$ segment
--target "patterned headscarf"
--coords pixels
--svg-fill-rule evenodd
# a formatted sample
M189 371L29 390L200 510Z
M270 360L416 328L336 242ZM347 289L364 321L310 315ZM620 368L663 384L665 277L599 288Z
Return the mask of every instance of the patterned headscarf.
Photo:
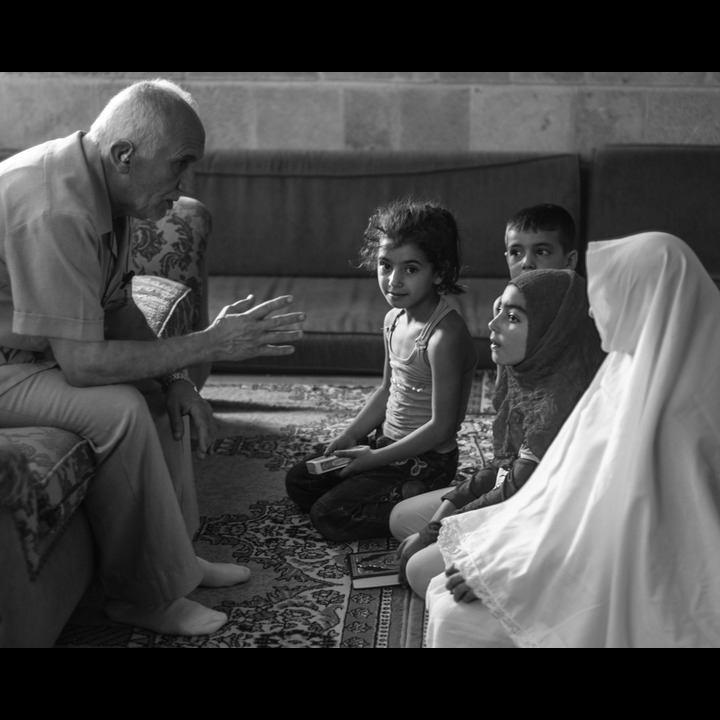
M585 390L605 357L595 325L589 314L585 280L574 271L548 269L525 272L509 283L515 285L525 297L529 328L525 360L516 365L505 367L494 400L497 415L493 425L494 464L501 466L516 459L522 443L526 441L530 449L538 458L542 457Z

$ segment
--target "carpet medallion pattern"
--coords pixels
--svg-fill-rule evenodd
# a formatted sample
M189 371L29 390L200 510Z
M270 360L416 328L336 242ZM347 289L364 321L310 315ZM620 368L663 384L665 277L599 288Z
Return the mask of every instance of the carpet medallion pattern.
M392 549L398 545L393 538L334 544L323 539L284 492L284 475L292 465L342 432L374 390L373 378L364 386L281 383L223 384L221 375L203 389L203 395L212 405L219 430L214 455L194 463L202 523L193 541L199 556L215 561L234 562L251 567L253 577L245 584L223 589L197 589L189 597L228 614L230 621L213 635L193 638L170 637L111 623L103 618L101 590L94 586L71 619L57 644L62 647L152 647L325 648L422 647L423 603L411 591L396 587L355 590L351 587L346 556L355 550ZM459 437L461 462L457 481L467 478L491 456L492 375L477 374L469 410Z

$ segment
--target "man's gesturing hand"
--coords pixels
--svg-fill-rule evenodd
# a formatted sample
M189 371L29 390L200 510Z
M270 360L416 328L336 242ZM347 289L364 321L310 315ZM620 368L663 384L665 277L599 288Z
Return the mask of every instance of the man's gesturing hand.
M293 353L295 349L292 345L287 344L301 339L303 334L301 329L278 329L305 321L305 313L299 312L273 315L274 311L284 308L293 301L293 296L281 296L265 302L253 307L254 296L250 294L247 298L224 307L208 329L217 340L217 345L224 360L241 360L264 355L285 355Z

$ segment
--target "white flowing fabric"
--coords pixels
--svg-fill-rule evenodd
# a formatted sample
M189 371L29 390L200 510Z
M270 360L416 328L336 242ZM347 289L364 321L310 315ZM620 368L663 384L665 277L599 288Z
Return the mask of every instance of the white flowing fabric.
M662 233L645 234L589 244L587 256L588 292L591 309L608 356L524 489L500 505L445 518L438 541L447 566L454 564L482 601L467 606L481 625L490 610L516 645L524 647L720 647L720 293L690 248L681 239ZM443 625L451 626L453 609L437 601L438 594L427 593L432 633L427 645L443 645ZM468 610L462 609L466 634Z

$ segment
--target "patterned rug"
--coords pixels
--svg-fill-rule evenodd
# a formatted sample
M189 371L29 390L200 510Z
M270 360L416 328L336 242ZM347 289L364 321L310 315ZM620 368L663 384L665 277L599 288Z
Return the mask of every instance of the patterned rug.
M227 613L231 620L214 635L192 638L169 637L110 622L103 617L100 588L92 586L57 642L58 647L96 647L379 648L422 647L424 604L413 592L397 587L352 590L345 556L352 551L393 548L398 544L392 539L333 544L322 538L284 492L284 474L295 462L324 445L345 427L373 391L377 381L370 377L366 386L262 382L242 384L225 383L218 374L204 387L203 394L213 407L220 431L214 455L194 463L202 524L193 541L199 555L210 560L236 562L252 568L252 578L245 584L223 589L197 589L189 597ZM492 373L477 373L467 416L460 434L461 464L457 480L466 479L491 456Z

